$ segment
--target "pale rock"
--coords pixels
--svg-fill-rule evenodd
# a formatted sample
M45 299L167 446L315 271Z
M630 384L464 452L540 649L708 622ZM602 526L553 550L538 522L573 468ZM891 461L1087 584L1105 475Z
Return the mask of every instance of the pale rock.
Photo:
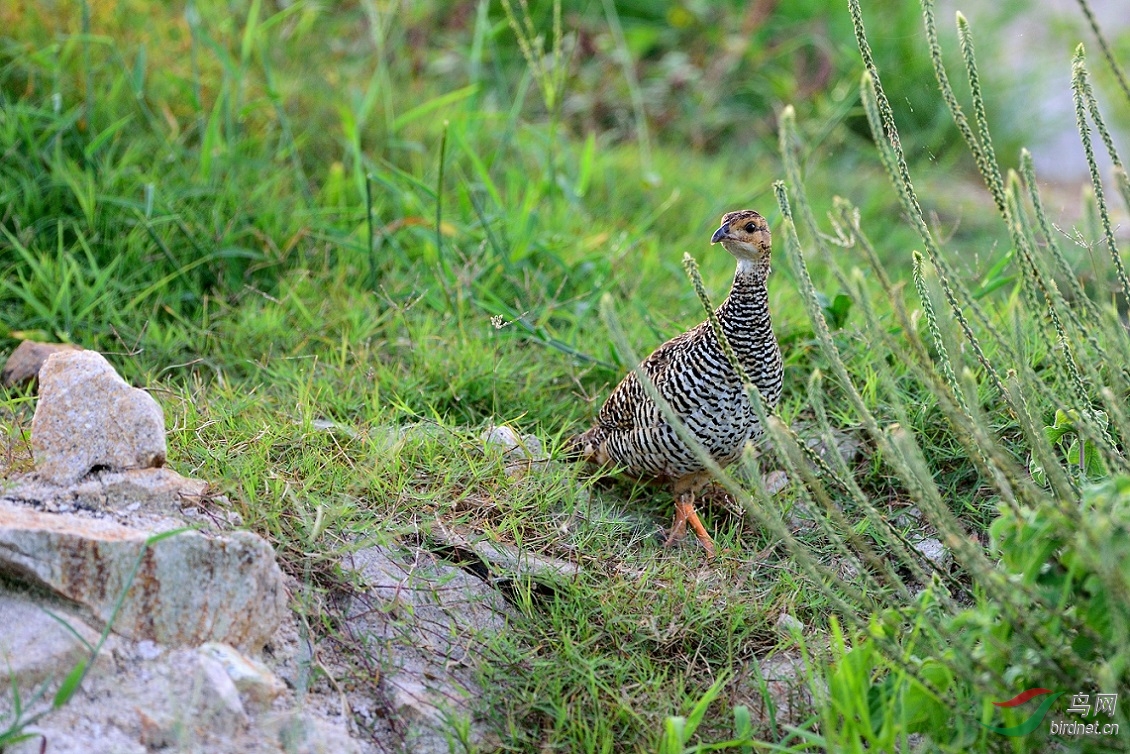
M248 720L237 689L221 664L213 659L191 650L181 650L170 655L167 661L155 667L156 672L135 681L136 687L126 690L130 695L139 697L134 707L138 718L141 742L151 749L173 747L187 748L184 744L215 738L230 739L245 728Z
M791 635L796 632L803 632L804 626L800 620L788 613L781 612L775 625L780 632L787 635Z
M138 658L145 661L151 661L156 659L162 655L164 650L161 646L150 640L142 640L136 643L135 650Z
M492 734L481 720L486 716L475 705L483 693L475 678L474 666L491 635L504 631L511 612L500 593L467 572L439 562L425 552L406 553L379 547L369 547L354 553L346 567L360 574L365 584L364 593L356 596L344 621L355 638L365 645L381 648L385 668L380 685L406 727L404 746L417 754L448 753L448 739L457 720L467 724L471 741L482 747Z
M88 674L80 691L65 705L41 718L32 730L43 737L12 748L12 754L34 754L40 751L41 739L52 754L131 753L162 749L193 753L238 751L279 752L279 748L259 746L263 734L250 729L251 720L242 707L237 689L218 662L198 654L195 650L175 650L154 661L122 664L114 673ZM49 699L35 707L49 706Z
M777 494L786 488L789 484L789 480L786 472L779 470L774 470L765 475L764 479L764 483L767 493L772 496Z
M508 459L517 460L544 460L546 456L541 441L533 435L523 435L518 433L510 427L505 425L491 425L480 435L485 447L499 449Z
M281 750L289 754L358 754L361 750L357 741L351 738L344 726L335 724L299 710L290 710L265 716L261 724L263 730L272 737Z
M849 467L859 459L862 453L862 443L855 435L835 428L831 428L831 438L835 445L835 450ZM834 466L832 452L822 433L815 427L803 425L794 427L803 438L807 446L813 450L826 462Z
M917 506L911 505L901 510L899 514L893 518L893 523L897 526L906 529L922 525L923 515Z
M550 584L576 578L581 572L580 565L557 558L537 554L506 543L492 541L481 536L475 538L438 526L432 532L433 539L445 548L451 550L456 557L474 557L487 565L493 580L533 580ZM447 553L440 553L449 560Z
M480 436L485 449L500 453L506 465L505 469L508 476L516 480L522 477L537 463L546 462L547 456L541 442L536 436L519 434L509 426L501 425L490 425Z
M126 384L104 357L93 351L52 353L40 371L39 397L32 423L32 448L37 472L44 480L57 484L73 484L97 467L113 471L163 466L167 457L163 411L150 394Z
M99 633L59 604L41 605L29 596L0 590L0 678L9 691L12 682L16 683L24 697L28 697L33 689L46 682L61 681L78 663L89 659L90 651L77 637L94 646L99 640ZM98 656L93 669L102 672L114 667L109 654L103 653ZM69 629L49 614L48 610L68 625Z
M238 689L222 663L211 657L198 653L199 673L202 683L201 699L207 699L207 710L213 714L235 718L242 717L245 713Z
M269 707L273 700L285 691L285 685L262 663L241 653L229 645L217 642L208 642L197 648L199 653L214 660L219 663L240 693L242 698L247 700L253 708L262 709Z
M117 659L112 672L93 672L87 675L79 692L61 709L50 710L51 695L32 703L25 716L47 712L30 731L40 734L33 740L4 749L6 754L39 754L44 743L49 754L141 754L152 750L200 754L235 752L259 754L334 753L367 754L398 749L390 738L382 749L351 738L342 718L342 697L332 690L308 690L299 698L291 697L276 701L277 712L267 712L248 705L222 661L199 649L169 649L154 655L152 642L131 643L111 637ZM13 711L5 705L7 696L0 691L0 721Z
M833 560L834 565L836 566L840 576L844 581L851 582L858 578L860 571L853 562L846 558L838 558Z
M43 343L27 340L21 342L8 358L3 368L0 372L0 385L8 388L34 384L43 365L49 356L55 353L81 351L81 347L71 344Z
M809 679L803 656L793 649L764 658L756 658L752 663L757 668L748 668L742 679L738 681L734 702L746 705L750 710L755 721L767 726L771 721L777 725L800 725L813 714L814 708L813 686L821 684L819 678Z
M952 559L952 555L940 540L933 538L926 538L913 543L916 550L925 558L940 568L944 569L948 567Z
M151 512L180 513L185 505L204 496L208 489L208 483L201 480L187 478L166 467L115 472L95 472L74 484L60 485L45 481L36 473L13 478L14 484L0 489L0 500L32 506L42 511L64 513L76 510L99 511L114 511L122 513Z
M313 419L310 423L311 428L324 432L340 434L351 439L359 437L357 431L349 426L325 419ZM299 424L302 422L295 422Z
M32 738L4 749L4 754L85 754L149 754L150 750L127 732L114 726L106 726L90 719L76 719L73 726L54 726L45 721L25 728L23 732L32 734Z
M151 533L107 521L68 514L47 514L0 502L0 573L85 605L99 619L108 621L121 592L129 585L129 591L113 624L114 632L135 640L148 639L173 646L194 646L206 641L221 641L253 652L261 648L279 624L285 612L287 599L283 578L269 543L247 531L212 537L195 531L184 531L151 544L131 585L129 579Z

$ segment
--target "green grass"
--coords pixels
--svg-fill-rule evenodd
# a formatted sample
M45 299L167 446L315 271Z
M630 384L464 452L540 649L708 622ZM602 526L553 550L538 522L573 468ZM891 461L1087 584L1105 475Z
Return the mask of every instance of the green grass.
M1062 338L1034 302L1058 272L1043 251L1051 242L1027 214L1012 234L975 169L994 185L985 160L962 157L959 138L951 129L942 159L908 167L929 214L928 229L892 188L874 141L896 165L878 114L855 95L860 66L844 58L852 22L845 10L830 30L835 71L811 103L792 116L779 108L811 83L785 75L792 53L758 38L732 71L711 73L712 16L667 28L635 4L566 8L567 26L594 36L618 21L627 53L642 56L638 81L615 78L615 50L572 63L564 99L535 82L501 7L448 16L426 2L395 17L375 2L324 9L300 1L279 14L257 2L189 4L189 14L126 0L50 12L19 4L0 11L13 34L0 41L0 346L26 337L67 340L106 352L126 378L151 389L165 408L174 468L213 481L246 527L270 538L284 566L314 594L349 588L335 566L343 552L372 541L426 537L440 524L578 563L582 575L549 593L512 594L521 617L480 668L507 750L677 751L687 742L669 725L705 698L710 709L694 742L721 742L734 737L732 708L764 705L755 663L779 650L812 656L808 676L797 681L818 691L790 720L755 719L758 750L882 749L910 731L932 734L935 745L986 750L1004 745L976 729L977 704L1001 698L1016 680L1048 683L1046 662L944 655L944 643L981 636L959 624L1004 614L1018 627L1011 642L1105 684L1127 672L1109 657L1111 669L1051 657L1039 626L1046 604L1026 617L1001 592L987 532L1016 503L1045 513L1052 501L1081 503L1089 480L1055 474L1071 437L1099 441L1097 424L1083 417L1061 445L1040 443L1058 408L1107 408L1115 444L1099 446L1109 472L1125 471L1118 413L1127 387L1116 366L1128 346L1098 295L1095 313L1054 300ZM774 323L785 353L785 394L776 415L795 427L856 429L864 450L851 467L817 470L782 430L702 509L723 554L714 564L693 545L665 550L655 536L671 511L667 491L608 481L591 481L580 468L552 462L512 479L499 456L483 450L480 431L491 422L507 423L555 446L586 424L629 365L600 312L606 294L638 353L698 322L704 316L681 265L684 250L698 258L707 289L719 300L727 289L734 261L706 241L723 211L753 206L773 219L776 270L769 282ZM722 76L697 98L674 90L649 106L654 138L601 108L656 92L664 55L681 48L709 75ZM31 401L15 391L2 396L9 472L27 468ZM1116 281L1097 220L1083 227L1090 249L1063 249L1100 291ZM940 535L955 552L956 568L935 581L899 538ZM937 151L940 132L918 102L895 111L914 153ZM969 339L929 263L914 284L912 251L935 243L961 310L973 319ZM1016 485L1033 452L1050 468L1057 495ZM757 33L813 35L811 19L783 12ZM786 467L793 483L770 500L759 492L762 473ZM1034 273L1017 254L1027 234L1041 239ZM920 13L899 11L891 28L920 34ZM910 58L907 70L934 88L929 58ZM782 612L804 625L803 642L775 627ZM764 70L758 89L729 89L733 78ZM967 722L952 741L939 733L937 719ZM998 392L987 363L1025 401ZM783 178L795 221L771 186ZM549 30L549 3L532 10ZM864 232L873 245L877 271L865 254ZM331 637L332 616L312 616ZM716 13L735 26L737 6ZM777 152L777 127L785 128L785 151Z

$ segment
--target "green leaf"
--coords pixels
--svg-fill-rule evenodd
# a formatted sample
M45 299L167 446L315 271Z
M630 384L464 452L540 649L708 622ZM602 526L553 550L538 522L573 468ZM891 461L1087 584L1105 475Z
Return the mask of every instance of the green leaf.
M247 20L241 42L240 55L241 64L246 65L252 51L256 35L256 30L258 25L261 6L261 0L253 0L248 15Z
M980 299L1000 288L1011 283L1016 279L1016 275L1005 275L1004 271L1012 261L1014 254L1014 250L1010 249L986 274L983 278L977 291L973 293L973 299Z
M595 134L590 132L586 139L579 166L577 179L574 192L579 199L587 193L592 177L596 151Z
M684 732L686 725L686 718L679 716L670 716L666 718L664 725L664 734L661 740L659 750L659 754L682 754L683 746L685 742Z
M0 731L0 747L11 746L34 738L42 734L19 733L15 730Z
M221 117L224 105L225 94L222 89L214 104L206 126L200 149L201 173L204 180L209 181L212 175L213 162L215 155L223 149L224 143L220 132L221 128Z
M1084 478L1090 480L1097 480L1105 477L1108 473L1107 467L1100 453L1093 443L1076 439L1071 444L1068 449L1067 458L1069 465L1076 471L1081 470ZM1080 462L1080 448L1081 442L1083 447L1083 458Z
M478 89L477 83L472 85L438 96L419 105L398 116L392 123L392 132L397 132L405 126L424 117L430 113L445 106L459 102L472 96Z
M693 735L701 723L709 707L719 695L727 680L728 679L724 676L718 678L712 686L705 692L692 709L687 719L685 736L688 738Z
M831 311L833 315L833 320L837 328L842 328L846 323L851 308L854 302L852 298L846 294L838 294L832 302Z
M89 659L84 658L74 666L65 678L55 696L52 704L53 708L58 709L65 705L73 696L78 689L86 673L88 665Z
M1053 425L1044 427L1044 433L1049 442L1054 443L1059 442L1063 436L1076 431L1074 417L1077 417L1077 413L1073 410L1069 413L1057 408L1055 415L1055 419Z
M738 705L733 708L734 721L735 739L742 741L752 741L754 737L754 733L751 714L749 709L744 705ZM753 745L744 743L739 747L742 754L753 754Z
M133 94L139 99L143 97L144 93L144 89L146 68L146 46L143 41L139 47L132 74Z
M1047 474L1043 467L1036 459L1034 455L1029 459L1029 472L1033 480L1039 485L1047 488L1048 484Z

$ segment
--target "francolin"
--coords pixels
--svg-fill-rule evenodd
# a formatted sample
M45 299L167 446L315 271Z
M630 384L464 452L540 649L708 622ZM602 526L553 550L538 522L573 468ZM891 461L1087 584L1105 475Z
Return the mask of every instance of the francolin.
M615 469L637 478L671 483L675 499L675 520L664 545L669 546L683 539L688 522L711 558L716 550L694 507L695 495L709 480L709 473L694 452L680 439L632 371L617 385L599 412L596 426L570 439L568 447L593 465ZM739 458L747 442L757 439L765 432L736 372L721 347L709 320L659 346L639 365L690 432L720 466L726 466ZM771 325L766 281L770 271L771 238L767 221L756 211L742 210L726 214L711 238L737 259L736 272L730 293L716 311L722 330L746 374L758 390L768 411L775 407L781 394L783 371L781 353Z

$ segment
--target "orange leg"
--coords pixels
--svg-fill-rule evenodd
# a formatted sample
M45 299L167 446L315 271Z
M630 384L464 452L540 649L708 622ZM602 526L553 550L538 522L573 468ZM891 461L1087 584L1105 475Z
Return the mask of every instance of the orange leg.
M688 521L706 552L709 559L715 557L715 547L712 539L701 522L694 508L694 492L689 493L689 499L686 505Z
M685 531L688 518L687 506L684 504L682 496L676 497L675 508L675 518L672 527L668 536L664 543L664 547L669 547L682 540L685 535Z
M688 522L711 559L715 556L715 548L714 543L702 524L694 507L695 496L693 492L687 492L677 496L675 505L676 509L674 525L663 546L669 546L681 540L685 534L686 526Z

